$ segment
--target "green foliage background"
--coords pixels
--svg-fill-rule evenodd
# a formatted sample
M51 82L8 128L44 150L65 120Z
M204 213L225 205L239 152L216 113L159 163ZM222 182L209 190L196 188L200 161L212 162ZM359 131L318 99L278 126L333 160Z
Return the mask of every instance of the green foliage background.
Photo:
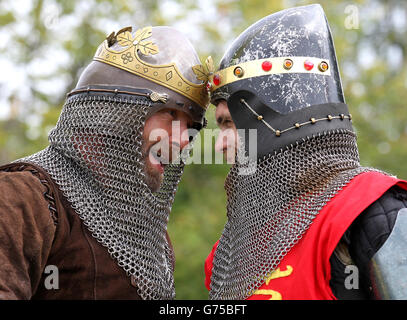
M166 25L174 26L187 34L199 52L202 62L210 54L218 64L229 43L247 27L262 17L285 8L313 3L313 1L279 0L274 1L254 0L219 0L203 1L181 0L81 0L73 1L51 0L0 0L0 107L5 111L0 123L0 164L38 151L47 145L47 134L57 121L65 96L75 85L82 70L90 61L97 47L111 31L127 26ZM407 114L406 110L407 92L407 36L407 2L392 0L366 0L344 1L318 1L323 7L330 22L335 42L347 102L354 118L362 164L379 168L405 179L407 175ZM204 259L219 236L225 222L225 196L223 185L228 169L227 165L200 165L192 164L187 166L171 214L169 229L177 259L175 275L177 299L207 299L208 295L204 285ZM24 76L17 86L10 86L18 73L4 71L5 62ZM209 128L215 128L213 106L208 112Z

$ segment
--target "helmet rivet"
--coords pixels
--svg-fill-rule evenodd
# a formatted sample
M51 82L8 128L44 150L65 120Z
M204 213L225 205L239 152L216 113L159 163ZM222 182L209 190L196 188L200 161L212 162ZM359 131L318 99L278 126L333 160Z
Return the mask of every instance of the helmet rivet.
M294 127L295 125L295 128L298 128L296 129L300 128L300 124L299 123L295 123Z
M315 118L311 118L310 120L312 124L315 124L316 123L316 119Z
M244 74L244 72L242 68L240 67L236 67L234 70L234 75L237 77L241 78Z
M275 133L278 138L281 134L281 131L280 130L276 130Z
M342 120L346 119L345 118L345 115L344 114L340 114L341 121Z
M327 117L330 122L333 118L331 115L328 115Z
M262 66L262 69L267 72L268 70L269 72L272 68L272 63L269 61L264 61L261 66Z
M293 61L290 59L285 59L283 65L283 67L287 70L291 69L293 65Z
M326 61L322 61L318 66L318 69L322 72L323 72L327 71L329 67L328 68L328 63Z
M261 115L260 114L257 118L259 121L263 120L263 116Z

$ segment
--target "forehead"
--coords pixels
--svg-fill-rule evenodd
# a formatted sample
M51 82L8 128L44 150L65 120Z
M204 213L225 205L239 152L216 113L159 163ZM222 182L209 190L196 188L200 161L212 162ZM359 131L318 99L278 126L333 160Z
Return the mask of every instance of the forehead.
M157 116L161 116L171 111L177 112L176 113L178 118L183 118L189 120L187 121L192 121L192 119L191 115L181 108L177 107L178 106L167 105L157 109L153 110L149 115L151 117Z
M215 115L216 118L220 117L225 118L229 118L231 117L227 104L228 103L224 100L222 100L217 106L216 108Z

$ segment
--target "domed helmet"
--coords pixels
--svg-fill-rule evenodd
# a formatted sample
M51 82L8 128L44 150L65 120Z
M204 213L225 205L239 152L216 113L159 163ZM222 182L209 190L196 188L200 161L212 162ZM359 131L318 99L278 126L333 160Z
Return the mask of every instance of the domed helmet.
M149 110L148 116L162 108L167 107L176 108L188 114L194 122L197 129L203 128L204 120L204 114L209 103L209 98L205 83L198 79L195 73L195 69L201 66L199 58L191 43L183 34L174 28L163 26L136 29L129 27L124 28L115 33L111 33L103 43L98 47L94 59L83 72L75 88L68 96L83 92L87 93L98 92L109 93L109 87L113 94L119 94L122 88L124 93L130 93L129 88L142 89L148 94L154 104Z
M321 6L317 4L287 9L270 15L260 20L241 33L228 49L221 60L219 70L210 76L211 94L212 103L217 105L221 99L226 100L232 117L238 129L257 129L257 154L259 158L274 151L277 151L307 136L336 129L352 130L351 116L345 103L333 40L327 20Z

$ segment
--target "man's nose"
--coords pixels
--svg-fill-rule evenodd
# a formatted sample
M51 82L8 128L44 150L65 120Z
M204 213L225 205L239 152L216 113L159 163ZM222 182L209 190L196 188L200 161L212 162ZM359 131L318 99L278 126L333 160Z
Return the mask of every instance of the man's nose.
M172 128L171 143L174 143L179 145L181 151L186 145L190 144L189 143L189 137L188 126L186 122L182 121L174 121L173 124Z
M218 136L215 143L215 151L218 152L223 153L226 151L227 147L227 140L225 135L223 131L221 131Z

